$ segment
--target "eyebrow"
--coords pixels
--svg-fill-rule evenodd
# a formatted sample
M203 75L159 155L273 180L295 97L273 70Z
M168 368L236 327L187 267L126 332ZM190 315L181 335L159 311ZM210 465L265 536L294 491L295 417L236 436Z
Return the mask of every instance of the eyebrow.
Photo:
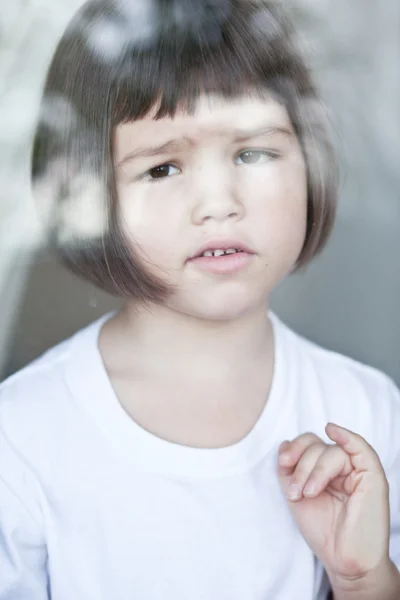
M275 126L267 125L269 126L263 126L249 130L237 129L234 132L236 142L242 142L254 137L266 136L266 135L270 136L274 135L281 134L291 137L293 133L290 129L285 127Z
M139 158L144 158L180 151L182 150L182 144L188 146L195 146L195 141L185 136L181 138L170 140L160 145L143 148L139 148L128 153L116 166L118 170L133 160ZM292 137L292 131L288 128L269 125L247 130L241 129L235 129L233 135L235 143L243 142L255 137L276 135L281 134Z
M117 164L117 168L121 168L126 164L131 161L138 158L144 158L159 155L165 154L171 152L177 151L182 149L182 142L186 145L193 145L193 141L186 137L172 140L157 146L148 147L140 149L140 148L133 151L128 154Z

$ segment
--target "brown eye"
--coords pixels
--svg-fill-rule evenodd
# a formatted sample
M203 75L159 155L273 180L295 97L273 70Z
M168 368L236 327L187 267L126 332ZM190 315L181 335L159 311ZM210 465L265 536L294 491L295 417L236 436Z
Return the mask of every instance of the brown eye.
M154 180L157 179L167 178L168 177L179 172L179 170L171 165L167 164L165 164L153 168L148 171L148 174L150 178Z

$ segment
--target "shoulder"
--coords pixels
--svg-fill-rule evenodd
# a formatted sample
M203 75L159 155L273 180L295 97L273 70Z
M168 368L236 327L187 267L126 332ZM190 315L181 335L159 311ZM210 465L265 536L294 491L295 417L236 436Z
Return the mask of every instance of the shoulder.
M362 435L379 453L382 461L391 462L392 451L396 446L400 449L400 392L393 380L386 374L380 370L339 353L326 349L295 332L274 316L284 348L288 348L292 356L298 387L304 405L323 422L333 421Z
M55 444L69 424L76 419L76 404L70 382L75 378L78 382L80 377L86 370L86 366L82 358L90 352L90 345L95 345L96 333L105 317L82 329L72 336L46 352L27 366L11 376L0 384L0 440L15 449L29 461L29 457L33 455L37 458Z
M348 389L349 384L355 390L376 391L395 386L390 377L382 371L369 365L363 363L343 354L330 350L319 345L294 331L281 321L277 316L273 314L273 319L283 345L290 350L295 360L299 362L306 375L315 375L321 385L334 389L343 388Z
M44 354L16 373L12 375L0 384L0 426L9 429L14 429L14 420L18 420L18 427L32 426L34 421L50 409L53 404L57 402L63 389L63 369L70 356L70 339L68 339L44 353Z

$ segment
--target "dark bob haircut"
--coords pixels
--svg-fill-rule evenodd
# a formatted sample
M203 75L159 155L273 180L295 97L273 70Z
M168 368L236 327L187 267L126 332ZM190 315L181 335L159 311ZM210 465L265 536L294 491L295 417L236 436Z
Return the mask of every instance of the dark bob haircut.
M337 173L334 151L326 128L324 112L308 69L296 45L293 29L279 2L272 0L92 0L84 5L71 21L57 47L48 72L32 154L32 174L34 194L39 205L45 213L49 240L61 259L72 271L110 293L143 301L163 302L171 290L148 273L123 235L120 226L113 162L113 133L117 125L144 117L152 109L157 108L156 118L173 115L178 108L193 112L199 94L210 93L230 98L246 95L272 96L286 107L303 152L307 169L308 193L307 229L304 244L295 269L305 266L324 246L333 226L337 200Z

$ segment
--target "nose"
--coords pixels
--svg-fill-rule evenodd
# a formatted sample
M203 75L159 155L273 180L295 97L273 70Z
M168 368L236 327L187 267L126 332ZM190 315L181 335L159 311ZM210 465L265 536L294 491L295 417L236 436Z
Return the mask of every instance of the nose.
M235 176L230 169L216 168L216 166L211 166L206 168L201 169L192 180L190 194L193 198L192 211L192 220L194 224L199 225L211 220L222 222L226 220L241 220L244 215L244 206L239 197L239 192Z

